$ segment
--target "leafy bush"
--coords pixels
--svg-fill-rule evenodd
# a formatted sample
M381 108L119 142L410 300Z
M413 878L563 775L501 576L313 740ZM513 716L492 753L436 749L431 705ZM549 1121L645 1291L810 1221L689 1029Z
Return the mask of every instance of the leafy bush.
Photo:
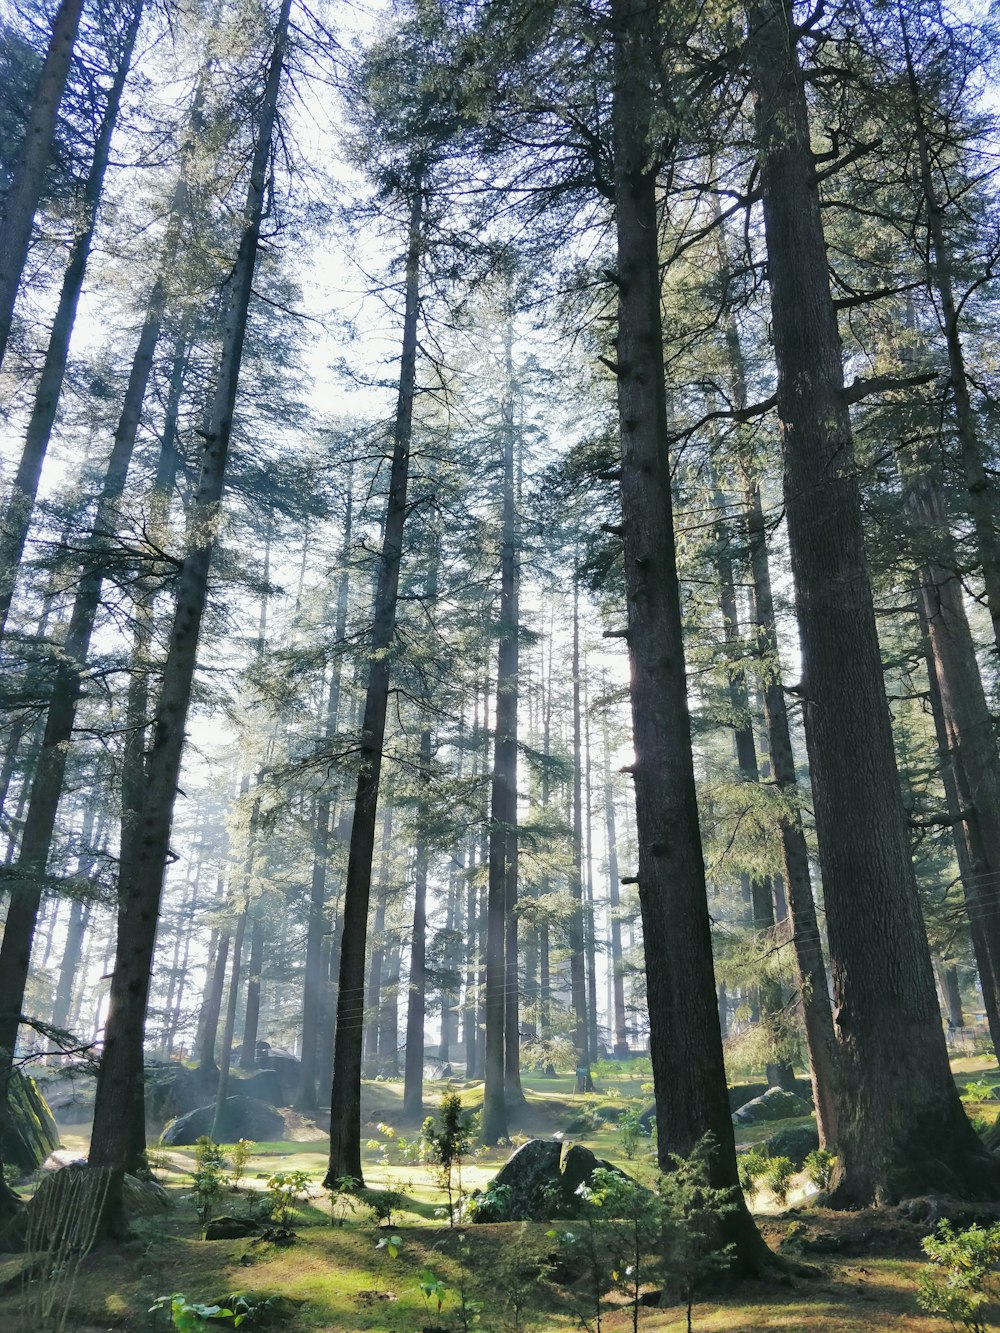
M965 1085L965 1091L961 1099L966 1102L979 1103L994 1099L994 1087L984 1079L971 1081Z
M923 1310L946 1317L954 1326L963 1328L971 1333L985 1333L989 1326L983 1319L985 1308L997 1293L996 1267L1000 1261L1000 1222L988 1228L974 1225L963 1231L956 1231L948 1220L941 1220L934 1234L923 1238L922 1247L934 1267L920 1274L917 1302Z
M311 1179L305 1171L297 1170L290 1172L276 1172L267 1179L267 1192L262 1203L263 1208L278 1226L289 1226L295 1216L295 1204L308 1196L311 1190Z
M828 1149L822 1148L811 1152L805 1159L804 1168L810 1182L819 1190L823 1192L829 1189L835 1165L837 1160L835 1154Z
M750 1194L755 1191L757 1184L766 1174L770 1165L770 1159L766 1152L759 1148L753 1148L748 1151L737 1155L738 1174L741 1187L745 1194Z
M794 1163L788 1158L783 1156L771 1157L764 1178L765 1184L780 1204L784 1204L787 1198L791 1180L795 1172Z
M770 1156L784 1156L790 1158L798 1169L802 1168L808 1155L819 1148L819 1136L814 1124L787 1126L770 1135L763 1146Z
M645 1135L640 1113L633 1108L626 1108L622 1113L618 1122L617 1131L622 1150L629 1160L633 1160L638 1154L642 1139Z

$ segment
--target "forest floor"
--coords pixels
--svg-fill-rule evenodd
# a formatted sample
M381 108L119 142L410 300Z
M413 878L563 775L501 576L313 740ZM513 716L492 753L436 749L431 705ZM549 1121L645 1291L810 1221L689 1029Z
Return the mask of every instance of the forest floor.
M293 1204L293 1240L203 1240L191 1192L194 1149L172 1149L152 1153L156 1176L174 1202L170 1211L135 1220L129 1241L92 1251L75 1276L70 1265L21 1280L26 1258L0 1255L0 1330L43 1328L35 1317L46 1291L76 1333L165 1333L172 1325L163 1310L150 1310L158 1298L181 1292L189 1301L225 1305L241 1294L251 1306L277 1293L282 1299L244 1322L244 1329L316 1333L458 1333L474 1328L492 1333L582 1329L618 1333L632 1328L632 1310L623 1294L603 1292L599 1322L586 1272L568 1286L537 1278L537 1262L551 1261L561 1233L578 1223L469 1225L451 1230L441 1212L445 1195L431 1165L401 1161L417 1131L401 1124L401 1083L366 1083L364 1113L371 1138L365 1152L366 1185L403 1196L387 1225L378 1226L369 1207L342 1204L334 1208L320 1185L327 1166L323 1139L255 1145L238 1191L226 1191L211 1212L242 1217L256 1211L274 1173L304 1172L312 1184ZM923 1261L919 1242L932 1228L899 1209L840 1215L810 1206L799 1176L784 1208L764 1192L751 1202L769 1246L812 1271L780 1282L754 1282L699 1298L693 1310L693 1329L729 1333L779 1329L794 1333L850 1333L880 1329L932 1333L949 1325L918 1310L915 1295ZM525 1080L528 1104L516 1125L515 1139L564 1133L642 1179L653 1177L653 1163L646 1139L635 1158L626 1159L617 1130L599 1112L650 1104L646 1075L602 1077L597 1094L575 1095L569 1078ZM462 1190L485 1187L510 1152L507 1147L478 1154L463 1165ZM678 1333L688 1327L684 1308L641 1308L638 1327L648 1333ZM985 1058L955 1061L957 1082L1000 1084L1000 1070ZM736 1131L741 1147L801 1119ZM86 1152L86 1131L63 1129L63 1144L70 1154ZM481 1084L455 1084L471 1106L481 1099ZM994 1118L1000 1103L969 1104L970 1114ZM425 1105L432 1111L446 1084L428 1086ZM999 1307L987 1312L985 1328L1000 1327ZM195 1322L177 1327L222 1328L231 1324Z

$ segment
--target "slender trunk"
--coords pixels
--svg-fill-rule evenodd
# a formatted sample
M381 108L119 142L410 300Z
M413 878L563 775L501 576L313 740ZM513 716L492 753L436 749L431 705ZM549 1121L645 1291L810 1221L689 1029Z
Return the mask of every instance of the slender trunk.
M249 915L249 905L244 901L233 938L232 961L224 1027L218 1064L218 1077L212 1127L209 1135L217 1142L222 1142L226 1127L225 1104L228 1096L233 1044L242 978L242 956L246 927Z
M414 878L414 906L409 967L403 1105L404 1115L414 1120L423 1119L422 1087L424 1059L426 996L426 905L428 870L427 822L429 817L428 798L433 739L430 727L425 724L420 735ZM425 609L428 616L434 617L437 598L440 543L436 530L432 536L433 548L429 556L425 592ZM442 998L442 1028L444 1023L444 1007L446 1000Z
M821 1146L833 1148L837 1143L838 1061L828 980L810 874L808 849L799 811L801 806L785 694L781 675L774 606L764 519L759 488L753 481L745 498L755 609L770 763L775 784L785 801L780 827L787 908L805 1029L815 1110Z
M838 1157L832 1197L842 1206L866 1206L936 1190L981 1197L1000 1188L1000 1165L984 1149L964 1113L951 1075L913 871L897 773L866 559L859 490L835 309L833 305L805 95L789 0L767 0L749 7L751 75L755 97L785 476L784 494L803 661L802 686L816 825L822 867L840 1057Z
M202 1070L217 1072L216 1046L231 938L231 930L225 929L220 932L204 1004L204 1022L197 1054L198 1067Z
M503 478L501 567L494 756L489 827L489 868L487 898L485 1075L482 1139L487 1145L507 1135L507 1098L521 1099L518 1063L519 1051L517 941L515 914L517 865L517 786L518 628L518 568L516 533L514 401L510 353L511 315L507 314L506 390L501 408L503 422L501 440Z
M946 1007L948 1021L953 1029L960 1029L966 1026L957 968L955 965L943 965L941 969L941 978Z
M247 972L247 986L244 1022L239 1065L241 1070L248 1071L255 1069L260 1010L261 980L265 939L261 908L259 903L253 917L251 935L251 944Z
M356 791L344 899L344 913L331 1102L331 1138L327 1183L347 1175L362 1181L360 1117L362 1030L357 1013L364 994L364 962L377 808L390 678L389 650L394 636L400 567L402 556L416 373L419 279L424 193L419 165L414 173L408 243L401 367L388 495L371 640L371 655L360 744L361 760Z
M624 988L623 957L620 912L620 885L617 846L617 835L611 776L611 760L607 724L605 720L604 731L604 785L606 830L608 855L610 935L610 958L613 1002L614 1052L616 1058L627 1057L629 1050Z
M134 1071L141 1058L143 1029L158 914L197 655L200 626L207 599L208 582L222 497L266 186L268 165L287 34L290 0L283 0L275 31L274 48L262 97L239 251L229 279L219 372L206 436L201 472L189 515L188 550L178 575L176 607L148 759L146 788L136 834L136 853L123 888L124 910L112 981L103 1057L98 1081L90 1163L120 1172L124 1169L123 1147L117 1129L137 1086ZM119 1192L111 1191L109 1226L121 1226Z
M670 1153L689 1154L708 1132L715 1136L709 1168L714 1187L738 1188L733 1127L729 1107L714 976L710 923L695 789L680 600L674 547L661 315L657 173L649 154L659 58L658 35L644 0L613 0L611 10L614 59L613 144L618 266L618 396L622 459L621 496L635 764L633 768L638 834L638 882L645 949L651 1052L658 1123L666 1129L658 1146L661 1168L671 1170ZM771 1257L742 1203L722 1222L738 1268L759 1270Z
M130 16L112 86L108 94L83 195L82 229L72 245L29 422L22 453L0 529L0 639L4 634L18 568L24 549L34 508L43 462L49 445L63 385L68 358L69 347L92 245L111 147L142 12L142 1L137 0ZM0 276L0 350L6 341L3 317L3 280ZM6 261L0 261L0 275L6 270ZM0 241L0 255L5 253Z
M584 802L585 856L584 901L585 949L587 981L588 1054L591 1063L600 1057L596 967L597 961L595 909L594 902L591 751L590 740L590 712L586 676L583 678L583 695L584 734L583 739Z
M302 1049L301 1089L298 1108L308 1113L317 1111L319 1105L318 1080L324 987L322 983L322 949L324 933L328 920L326 897L329 864L333 800L331 791L324 784L315 803L312 873L306 943L301 1045ZM341 553L342 565L339 582L330 686L327 698L325 737L328 743L335 737L339 723L342 668L340 649L346 637L350 584L349 558L352 539L353 505L352 480L349 476L345 521Z
M386 951L386 913L390 889L389 876L392 824L392 806L387 806L383 819L381 852L375 912L372 931L372 951L368 975L364 1014L363 1050L366 1074L373 1077L379 1072L378 1061L379 1025L384 966Z
M995 518L996 490L987 468L971 397L959 322L960 308L955 296L950 245L945 232L944 210L934 183L928 134L917 74L913 63L908 26L901 5L899 13L913 117L913 128L920 174L920 188L924 196L931 249L929 281L937 291L941 323L946 340L960 459L967 495L967 509L973 523L976 545L983 573L986 602L991 618L995 643L1000 649L1000 539Z
M579 575L575 572L573 590L572 649L573 767L572 808L573 843L573 865L570 881L570 891L573 904L567 932L570 961L571 1003L574 1020L574 1043L576 1062L576 1092L592 1090L589 1055L582 869L583 852L582 741L580 647L579 632Z
M17 295L30 244L32 226L53 144L59 106L65 89L85 0L62 0L54 18L49 45L27 118L24 141L5 204L4 218L0 231L0 366L4 359Z

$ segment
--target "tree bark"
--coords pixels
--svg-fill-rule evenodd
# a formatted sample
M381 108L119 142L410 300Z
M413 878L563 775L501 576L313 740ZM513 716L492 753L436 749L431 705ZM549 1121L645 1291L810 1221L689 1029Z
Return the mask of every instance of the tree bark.
M142 1041L158 915L197 655L200 626L207 600L208 580L216 539L264 201L273 130L287 37L290 0L283 0L275 29L274 46L263 91L238 255L227 283L221 357L199 479L189 513L188 550L178 575L176 604L162 686L153 725L141 815L136 828L136 853L121 894L123 905L100 1074L98 1079L90 1165L112 1168L118 1185L109 1195L108 1229L121 1229L120 1184L126 1156L118 1129L141 1082L134 1075L141 1063Z
M32 226L53 144L59 106L65 89L85 0L62 0L54 18L49 45L27 118L24 142L5 205L5 213L0 232L0 366L3 362L8 343L18 289L29 250Z
M517 565L517 526L514 475L515 440L510 355L510 313L507 317L507 388L501 408L502 516L502 534L494 754L489 825L489 864L487 896L485 1078L482 1130L483 1144L494 1144L508 1133L507 1097L521 1097L516 1061L517 1031L517 980L516 926L510 925L516 900L517 850L517 724L519 647Z
M362 1030L357 1018L364 993L364 963L376 819L390 677L389 651L394 637L400 567L402 556L416 377L417 331L424 190L420 165L416 166L413 179L406 268L402 353L388 496L371 640L371 656L360 744L361 761L356 792L344 900L344 914L331 1097L331 1135L327 1185L346 1175L363 1181L360 1141Z
M570 880L570 892L573 904L567 931L570 967L571 1005L574 1019L575 1087L577 1092L591 1091L593 1086L590 1070L583 899L583 827L581 681L579 623L579 573L574 575L572 630L573 784L572 791L573 865Z
M83 212L81 229L72 245L20 459L0 528L0 639L5 630L18 568L28 535L43 464L52 433L64 381L70 343L91 249L109 160L112 137L117 124L124 87L129 72L143 7L142 0L136 0L125 30L118 64L107 98L82 199ZM7 253L0 238L0 343L0 359L10 321L4 324L4 277L8 263ZM10 211L4 226L11 224Z
M866 560L859 491L836 315L831 295L804 86L795 44L795 25L787 0L749 5L751 75L755 100L785 475L784 493L803 660L802 693L824 890L840 1055L839 1152L831 1199L839 1206L867 1206L934 1191L973 1197L994 1196L1000 1185L1000 1165L983 1147L964 1113L950 1071L912 866L897 774Z
M913 116L913 128L932 253L930 264L929 284L936 288L947 349L961 464L967 495L967 509L973 523L977 551L983 573L986 601L991 619L995 644L1000 649L1000 533L997 528L995 485L988 474L971 395L959 322L960 310L955 296L950 243L946 235L944 211L934 181L927 127L917 72L914 65L908 25L901 4L898 8Z
M604 786L606 831L608 855L610 936L610 956L612 987L614 1040L613 1053L616 1058L627 1058L629 1051L627 1021L625 1002L622 939L620 915L620 885L617 846L617 835L611 776L610 746L606 720L603 737L604 745Z
M662 1169L671 1169L670 1153L688 1154L711 1133L710 1169L713 1186L737 1189L738 1179L715 987L709 915L694 778L679 588L674 547L661 315L656 164L650 161L651 130L660 64L657 31L644 0L612 0L611 19L614 53L613 147L618 267L618 398L622 457L621 492L628 644L635 761L633 769L638 835L638 881L645 947L650 1037ZM722 1223L738 1269L755 1272L772 1260L744 1204Z

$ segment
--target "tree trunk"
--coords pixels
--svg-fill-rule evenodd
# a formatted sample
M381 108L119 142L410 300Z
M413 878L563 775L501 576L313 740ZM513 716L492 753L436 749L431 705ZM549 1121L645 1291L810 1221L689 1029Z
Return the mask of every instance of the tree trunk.
M200 626L207 599L208 581L222 496L264 200L271 143L287 35L290 0L283 0L275 31L274 48L262 97L239 251L227 284L221 358L198 483L189 514L188 550L178 575L176 607L160 696L153 725L144 798L136 832L136 853L122 892L123 909L96 1100L90 1164L112 1168L119 1182L125 1166L124 1148L118 1129L141 1082L134 1077L137 1064L141 1065L142 1041L158 914L197 655ZM111 1192L108 1219L111 1230L121 1227L120 1188Z
M372 935L373 943L368 975L364 1014L364 1043L365 1073L372 1078L379 1072L378 1059L379 1025L386 946L386 914L390 888L389 875L393 810L387 805L383 818L381 853Z
M250 955L248 959L246 1004L239 1065L241 1070L250 1071L256 1068L256 1053L259 1025L261 982L264 948L264 928L261 916L261 907L258 903L252 922Z
M204 1010L205 1018L197 1055L199 1070L214 1071L218 1069L215 1052L224 991L226 970L231 939L231 933L227 928L220 932L209 984L206 993Z
M0 528L0 639L4 634L16 578L30 526L42 468L53 429L65 375L69 347L92 245L111 147L142 12L142 0L137 0L128 21L113 82L109 90L82 199L82 227L72 246L25 437L22 454ZM6 250L0 239L0 355L5 344L9 321L4 322L3 278L9 261ZM5 229L10 226L12 214L8 213Z
M977 1197L994 1196L1000 1184L1000 1165L983 1147L965 1115L951 1076L911 861L896 767L866 560L859 491L835 310L831 295L807 109L788 0L767 0L749 7L751 72L755 98L785 477L784 493L803 660L802 691L824 889L840 1055L838 1158L832 1197L839 1206L867 1206L934 1191Z
M249 907L245 899L238 921L233 940L232 961L224 1027L218 1064L218 1076L212 1128L209 1136L221 1143L225 1124L225 1104L228 1096L233 1044L242 977L242 957L245 934L249 913Z
M943 208L934 183L928 135L917 74L913 62L908 25L901 5L899 15L913 115L913 128L932 253L929 262L928 284L936 288L947 348L961 465L967 494L967 508L973 524L977 549L983 573L986 601L992 623L995 644L1000 648L1000 539L995 518L996 495L995 484L988 474L971 396L959 323L959 307L955 297L950 246L945 233Z
M604 785L606 830L608 854L610 937L610 960L612 984L614 1040L613 1053L616 1058L626 1058L629 1053L627 1022L625 1002L622 941L620 915L620 885L617 849L617 835L611 777L611 759L607 724L605 720L603 739L604 743Z
M708 1132L715 1138L709 1161L713 1186L739 1188L715 987L710 925L694 778L679 590L674 549L661 317L656 168L649 151L659 63L658 35L644 0L613 0L611 11L614 58L613 145L618 267L618 396L622 459L621 494L635 764L633 768L638 836L638 881L645 947L650 1037L662 1169L671 1169L670 1153L690 1154ZM759 1270L771 1257L743 1203L722 1224L739 1270Z
M489 866L487 900L485 1074L482 1143L491 1145L507 1135L507 1100L521 1100L518 1066L518 984L516 919L513 910L516 899L517 855L517 733L519 637L517 523L514 479L515 455L514 403L511 358L511 315L508 311L506 331L506 388L501 408L503 422L501 436L503 479L501 572L494 756L489 827Z
M5 214L0 233L0 366L4 360L20 281L29 250L32 227L52 149L59 107L65 88L85 0L62 0L53 21L51 38L26 122L24 142L5 203Z
M584 829L583 831L581 680L579 630L579 576L577 572L574 577L572 635L573 779L572 796L573 866L570 878L570 889L573 905L567 931L570 967L572 1013L574 1018L575 1086L577 1093L593 1089L589 1053L582 868Z
M364 964L375 828L390 677L389 650L394 636L400 567L402 556L416 370L419 276L424 196L420 166L415 167L409 227L401 366L389 487L371 641L371 656L360 744L361 761L356 792L344 900L344 913L331 1100L331 1135L327 1185L346 1175L362 1181L360 1119L362 1032L357 1013L364 994Z

